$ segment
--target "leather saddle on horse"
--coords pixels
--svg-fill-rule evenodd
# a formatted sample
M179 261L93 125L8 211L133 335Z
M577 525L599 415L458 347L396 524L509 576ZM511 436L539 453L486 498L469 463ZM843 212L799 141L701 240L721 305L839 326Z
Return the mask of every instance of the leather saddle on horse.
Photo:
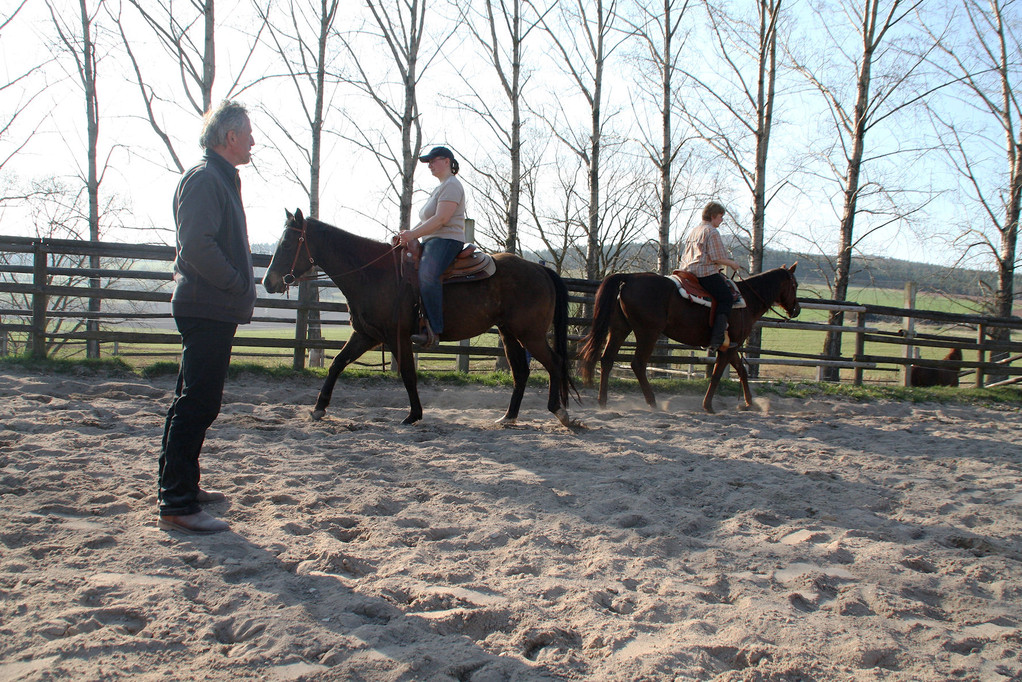
M457 256L454 261L442 274L442 280L444 284L481 280L492 276L496 270L496 265L490 255L478 249L474 244L468 243ZM407 269L413 273L417 270L421 251L421 245L416 239L406 247L403 257L405 263L413 266ZM410 277L415 283L417 289L417 277Z
M697 278L692 272L684 270L676 270L668 277L675 283L681 297L706 307L713 308L715 304L713 297L702 287ZM734 281L726 278L734 297L733 308L746 308L746 303Z

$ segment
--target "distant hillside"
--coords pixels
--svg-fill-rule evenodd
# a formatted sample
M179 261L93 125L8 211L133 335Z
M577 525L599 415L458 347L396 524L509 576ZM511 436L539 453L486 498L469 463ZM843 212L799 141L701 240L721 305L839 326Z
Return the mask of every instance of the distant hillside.
M902 289L907 282L913 281L918 285L919 290L958 296L981 297L996 287L996 275L992 272L947 267L883 257L853 257L849 287L871 287L893 289ZM768 269L799 261L799 281L826 286L833 277L833 267L823 256L767 251L764 260L764 268Z
M850 288L868 287L902 289L908 281L915 281L921 292L932 292L958 296L981 297L996 286L996 276L993 272L965 269L952 269L941 266L882 257L853 258ZM764 255L764 270L799 262L799 282L817 287L826 287L833 278L833 269L824 256L786 251L767 249ZM629 264L623 269L629 271L656 270L656 246L648 242L628 250L622 261ZM584 263L574 258L564 269L573 273L584 273ZM737 246L731 251L738 262L747 262L747 250ZM548 251L531 254L530 259L552 260ZM1022 291L1022 281L1017 281L1016 291Z

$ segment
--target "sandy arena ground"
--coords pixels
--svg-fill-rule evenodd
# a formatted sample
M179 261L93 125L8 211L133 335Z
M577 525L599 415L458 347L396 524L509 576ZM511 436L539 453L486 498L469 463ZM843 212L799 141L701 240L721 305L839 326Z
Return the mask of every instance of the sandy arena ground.
M424 421L402 427L408 400L398 381L341 381L325 421L307 419L319 382L246 376L229 380L222 414L208 435L202 460L204 486L223 489L231 499L208 510L231 523L230 533L188 537L155 528L158 444L174 378L150 380L118 375L37 375L7 368L0 381L0 680L714 680L719 681L1022 680L1022 419L1018 408L763 397L758 413L737 412L735 396L717 396L718 416L700 411L700 396L660 396L662 412L649 412L633 394L612 396L609 410L598 410L591 390L571 412L585 427L565 429L545 410L545 389L529 388L517 426L499 428L509 389L423 386Z

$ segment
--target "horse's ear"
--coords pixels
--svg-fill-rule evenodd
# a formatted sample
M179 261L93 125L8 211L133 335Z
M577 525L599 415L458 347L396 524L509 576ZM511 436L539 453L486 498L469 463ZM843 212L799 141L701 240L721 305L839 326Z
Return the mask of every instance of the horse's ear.
M302 212L300 208L297 208L295 214L295 218L296 222L300 223L304 222L304 218Z
M288 222L292 221L294 219L294 215L289 211L285 209L286 218Z
M793 264L789 269L788 267L788 271L793 274L794 273L798 262L797 261L793 263Z

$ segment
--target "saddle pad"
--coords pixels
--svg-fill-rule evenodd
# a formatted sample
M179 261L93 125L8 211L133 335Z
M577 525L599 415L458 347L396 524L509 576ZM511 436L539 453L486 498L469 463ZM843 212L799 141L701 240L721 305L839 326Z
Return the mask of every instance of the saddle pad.
M677 270L667 277L673 281L682 297L695 303L707 307L712 307L713 299L699 283L697 278L689 271ZM734 295L733 308L743 308L747 306L745 301L733 280L725 278L731 288Z

